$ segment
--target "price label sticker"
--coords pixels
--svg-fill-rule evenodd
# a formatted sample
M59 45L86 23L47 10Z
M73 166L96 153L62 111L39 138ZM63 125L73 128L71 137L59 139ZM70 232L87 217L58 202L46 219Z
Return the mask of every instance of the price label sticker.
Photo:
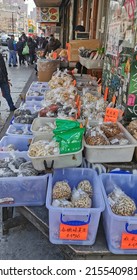
M88 234L88 224L79 226L75 226L63 224L61 222L60 227L59 237L60 239L71 240L87 240Z
M121 245L121 249L137 249L137 234L133 234L123 233L122 236Z
M105 115L104 122L117 122L119 114L119 110L117 109L111 108L107 108L106 111Z

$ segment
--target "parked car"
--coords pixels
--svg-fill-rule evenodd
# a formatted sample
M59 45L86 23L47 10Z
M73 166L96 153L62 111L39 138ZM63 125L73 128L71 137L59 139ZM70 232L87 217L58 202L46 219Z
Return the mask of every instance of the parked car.
M6 34L2 34L1 37L0 42L1 40L1 45L6 46L7 46L8 42L8 40L11 38Z

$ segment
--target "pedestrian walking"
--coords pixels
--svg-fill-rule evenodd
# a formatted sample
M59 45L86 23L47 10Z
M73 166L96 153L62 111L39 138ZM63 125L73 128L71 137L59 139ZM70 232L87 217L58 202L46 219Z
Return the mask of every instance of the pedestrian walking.
M13 63L13 67L16 67L17 66L16 63L17 62L16 49L15 50L16 46L14 39L14 34L13 36L12 34L11 39L10 38L8 42L9 56L9 67L11 67Z
M17 110L16 109L16 108L13 102L10 92L10 87L8 77L8 75L4 59L3 58L1 53L0 56L0 86L2 93L2 95L6 100L9 106L10 110L11 111Z
M16 47L18 54L19 58L19 62L20 66L21 64L25 64L24 61L24 56L22 54L23 48L23 44L22 39L20 36L18 43L17 41Z
M35 56L36 52L35 51L36 47L36 43L34 41L30 36L28 39L27 45L28 44L29 49L29 53L30 63L33 64L35 60Z

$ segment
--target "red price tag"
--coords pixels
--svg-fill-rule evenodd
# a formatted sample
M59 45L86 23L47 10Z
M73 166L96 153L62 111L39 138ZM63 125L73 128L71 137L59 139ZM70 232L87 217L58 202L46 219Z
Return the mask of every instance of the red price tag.
M119 114L119 110L117 109L111 108L107 108L106 111L105 115L104 122L117 122Z
M137 236L136 234L132 234L124 233L122 235L121 245L121 249L137 249Z
M60 239L73 240L87 240L88 232L88 224L79 226L73 226L64 224L60 224L60 230L59 237Z

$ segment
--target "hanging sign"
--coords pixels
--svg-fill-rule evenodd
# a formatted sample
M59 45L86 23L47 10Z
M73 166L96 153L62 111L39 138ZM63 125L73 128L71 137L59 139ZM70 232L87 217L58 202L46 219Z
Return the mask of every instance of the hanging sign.
M48 23L53 22L57 22L55 23L59 22L59 7L43 7L41 8L37 7L37 22L46 22Z

